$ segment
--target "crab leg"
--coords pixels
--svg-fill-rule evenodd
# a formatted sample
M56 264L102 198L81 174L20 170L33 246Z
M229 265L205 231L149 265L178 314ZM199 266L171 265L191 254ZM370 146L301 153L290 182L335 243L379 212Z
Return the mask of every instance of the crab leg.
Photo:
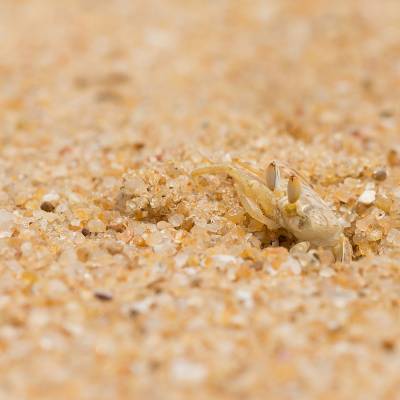
M239 159L234 159L233 162L243 168L247 171L250 172L255 175L256 175L260 180L262 176L261 171L258 170L250 164L246 162L244 162Z
M263 216L263 217L275 222L275 226L278 226L277 210L274 197L272 193L265 184L264 185L260 178L245 171L242 171L230 165L222 164L215 164L210 166L200 167L192 171L192 176L196 176L206 174L224 173L232 177L239 186L241 196L246 198L244 207L252 211L253 215L259 215L256 219L262 222L260 212ZM268 222L267 226L272 226L272 224Z
M239 199L242 205L245 209L248 214L254 219L267 226L271 230L276 230L281 226L265 216L259 206L249 198L244 195L242 190L239 184L234 184L235 188L237 192Z
M334 254L337 261L338 260L344 263L350 263L352 260L353 250L348 238L343 235L342 235L339 241L338 245L336 245L333 249Z

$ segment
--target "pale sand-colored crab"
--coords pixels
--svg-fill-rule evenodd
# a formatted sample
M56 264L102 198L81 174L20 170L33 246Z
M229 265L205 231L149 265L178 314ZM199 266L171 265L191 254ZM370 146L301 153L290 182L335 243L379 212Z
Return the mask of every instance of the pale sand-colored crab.
M343 262L350 262L352 258L352 249L350 243L343 233L343 229L337 216L313 189L303 176L291 168L277 161L272 161L265 172L259 170L243 162L237 160L231 163L213 164L197 168L192 171L192 176L223 173L233 178L235 187L242 205L250 216L265 225L271 230L283 228L294 235L301 242L305 242L314 247L322 246L327 248L331 248L337 260Z

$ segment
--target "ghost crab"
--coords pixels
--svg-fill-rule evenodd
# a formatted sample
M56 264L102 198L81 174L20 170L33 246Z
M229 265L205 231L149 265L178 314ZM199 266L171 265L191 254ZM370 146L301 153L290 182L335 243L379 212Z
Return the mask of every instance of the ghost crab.
M196 168L192 172L192 176L197 176L205 174L226 174L234 180L234 185L242 205L246 211L251 217L265 225L271 230L283 228L294 235L299 242L305 242L313 247L321 246L332 250L337 260L343 262L350 262L352 258L352 248L344 233L338 217L312 188L305 178L296 171L282 163L274 160L269 164L265 172L258 170L246 163L237 160L231 163L212 164Z

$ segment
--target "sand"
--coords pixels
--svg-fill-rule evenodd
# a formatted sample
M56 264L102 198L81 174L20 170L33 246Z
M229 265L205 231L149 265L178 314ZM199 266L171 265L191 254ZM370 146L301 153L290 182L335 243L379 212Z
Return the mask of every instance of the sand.
M0 399L399 399L400 387L400 151L400 4L398 0L190 1L1 0L0 11ZM271 232L245 212L231 178L223 174L191 177L193 168L214 162L227 163L237 159L263 171L274 158L301 172L338 217L354 253L351 263L337 261L327 247L302 248L287 231Z

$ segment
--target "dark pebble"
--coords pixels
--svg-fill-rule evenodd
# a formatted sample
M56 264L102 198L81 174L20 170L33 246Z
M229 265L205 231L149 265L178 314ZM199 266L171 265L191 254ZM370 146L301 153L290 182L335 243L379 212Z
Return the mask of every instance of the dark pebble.
M387 175L387 173L385 169L383 168L382 168L375 170L373 173L373 178L378 181L384 181L386 179Z
M40 207L43 211L48 212L54 212L55 208L55 206L51 203L47 201L46 201L42 203Z
M113 298L112 294L111 294L107 292L100 291L96 291L94 294L95 298L102 301L111 301Z
M81 232L85 237L89 235L90 235L90 231L86 228L83 228Z

